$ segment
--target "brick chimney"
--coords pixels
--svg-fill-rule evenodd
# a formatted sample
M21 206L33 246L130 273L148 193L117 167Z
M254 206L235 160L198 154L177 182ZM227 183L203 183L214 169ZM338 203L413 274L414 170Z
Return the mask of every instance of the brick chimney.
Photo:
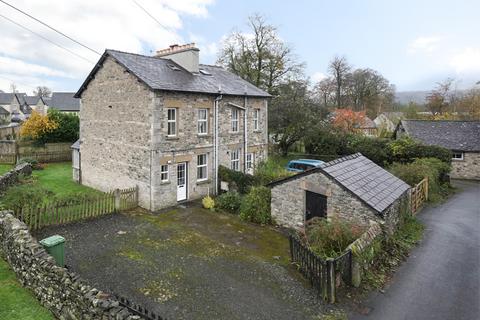
M199 48L195 47L195 43L192 43L183 45L173 44L168 48L157 51L155 57L170 59L190 72L195 73L199 73Z

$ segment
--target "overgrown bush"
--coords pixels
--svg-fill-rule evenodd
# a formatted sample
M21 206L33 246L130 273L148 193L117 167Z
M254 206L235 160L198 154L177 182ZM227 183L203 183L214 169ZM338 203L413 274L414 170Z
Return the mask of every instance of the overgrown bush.
M450 163L452 156L450 150L437 146L429 146L421 144L408 137L400 139L391 141L388 145L388 149L389 157L388 162L392 163L396 162L405 163L409 163L414 161L420 158L436 158L446 163Z
M265 161L259 163L255 169L255 173L254 175L256 183L264 185L276 180L284 178L289 176L293 174L293 173L286 170L286 161L283 161L283 159L277 156L272 155Z
M242 196L238 193L234 191L230 191L219 195L216 199L216 206L221 209L234 214L238 214L240 210L240 207L242 203Z
M252 186L260 184L259 183L254 176L239 171L235 171L225 167L226 166L219 166L219 177L221 181L225 181L229 183L230 187L234 190L238 190L238 192L242 194L246 194Z
M29 206L37 206L43 203L45 198L53 196L53 192L52 192L45 188L39 186L34 188L29 188L22 185L17 185L10 187L7 191L2 197L0 201L2 208L17 211L24 207Z
M390 172L412 186L414 186L426 177L428 177L429 183L429 201L436 202L440 200L448 194L450 188L448 182L443 182L445 181L444 177L448 175L451 169L450 165L436 158L422 158L414 161L414 162L405 164L397 163L393 164L389 169Z
M240 217L242 220L261 224L267 224L271 222L271 191L268 187L260 186L258 187L252 187L249 192L244 198L240 208Z
M37 170L42 169L42 167L41 167L36 159L28 158L22 158L18 161L18 165L19 164L27 163L31 165L32 169Z
M331 219L317 219L309 225L307 227L305 233L308 246L318 255L324 258L332 258L341 255L348 246L363 234L366 229L348 221L337 218L333 218Z
M360 135L353 135L348 138L348 145L347 149L349 154L360 152L365 156L380 166L384 166L389 163L388 146L389 140L380 138L368 137Z

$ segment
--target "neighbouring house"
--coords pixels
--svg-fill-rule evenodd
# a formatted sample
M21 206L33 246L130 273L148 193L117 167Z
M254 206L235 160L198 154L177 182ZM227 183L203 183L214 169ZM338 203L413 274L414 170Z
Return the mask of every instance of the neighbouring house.
M313 169L273 182L268 185L271 189L271 214L276 223L285 227L298 229L304 227L309 220L315 217L326 218L337 217L351 221L359 225L368 226L371 219L378 222L391 234L395 229L401 214L409 209L410 186L361 154L359 153L331 161L318 168Z
M45 102L43 98L38 96L29 96L24 93L0 93L0 107L4 109L8 114L8 116L3 116L4 119L8 118L8 121L17 122L21 122L27 119L30 115L33 109L45 115L47 107Z
M24 101L26 106L30 107L31 110L34 110L39 113L45 115L47 112L48 107L45 102L43 97L37 96L24 96Z
M395 131L395 136L397 139L408 136L424 144L440 146L452 151L452 165L451 178L480 180L480 121L431 120L402 120L398 125Z
M72 92L52 92L52 96L48 99L47 104L49 108L57 109L61 112L78 114L80 111L80 99L74 97L76 93Z
M221 67L199 63L199 49L190 45L174 45L149 56L110 50L106 50L74 97L81 98L80 116L79 175L81 183L104 191L135 186L139 186L139 202L141 206L153 210L175 205L179 202L199 198L216 192L218 187L218 166L223 165L238 171L248 171L267 157L268 137L267 115L269 94Z
M375 122L369 118L370 117L365 116L362 121L363 122L359 125L355 126L354 131L357 133L372 137L377 136L377 128Z
M0 124L5 124L10 123L10 119L11 117L10 112L7 111L4 107L0 106Z
M396 127L400 121L404 119L404 114L401 112L384 112L380 114L373 120L376 126L378 131L394 132Z

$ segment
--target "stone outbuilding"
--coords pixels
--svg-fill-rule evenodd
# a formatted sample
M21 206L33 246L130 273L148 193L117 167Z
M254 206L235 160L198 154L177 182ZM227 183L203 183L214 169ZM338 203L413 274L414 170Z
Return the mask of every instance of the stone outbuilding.
M303 228L307 221L315 217L327 218L336 217L348 220L363 226L368 226L371 220L376 221L385 226L386 232L393 233L401 215L409 209L410 186L361 154L358 153L331 161L318 168L306 171L284 179L273 182L268 185L271 189L271 211L272 217L279 225L296 229Z
M452 151L452 169L450 177L456 179L463 179L480 180L480 121L465 121L443 120L402 120L398 125L395 131L395 136L397 139L408 136L426 145L433 145L443 147Z

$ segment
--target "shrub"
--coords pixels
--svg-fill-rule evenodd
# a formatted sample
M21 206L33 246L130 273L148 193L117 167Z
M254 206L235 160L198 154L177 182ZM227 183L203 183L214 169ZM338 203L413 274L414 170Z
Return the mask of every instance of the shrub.
M230 191L222 194L216 198L216 205L217 207L226 211L234 214L238 214L239 212L242 201L242 198L240 194L234 191Z
M223 166L219 166L219 176L220 180L228 182L230 187L234 190L238 190L238 192L242 194L246 194L249 190L251 186L258 184L254 176L238 171L232 170Z
M260 186L258 187L252 187L249 192L244 198L240 208L240 218L245 221L248 221L261 224L267 224L271 222L271 191L268 187Z
M346 248L353 242L363 234L365 228L364 228L350 222L336 218L329 219L331 220L323 219L317 219L309 225L307 226L306 233L306 239L310 248L318 255L324 258L330 258L335 257L343 253Z
M20 135L23 137L35 140L40 139L45 135L53 131L58 128L59 124L54 120L47 115L43 115L35 111L32 111L31 115L22 125L20 129Z
M202 204L205 209L214 210L215 204L215 203L214 199L209 196L207 196L202 199Z
M35 170L39 170L43 169L39 164L37 160L36 159L28 158L21 158L18 162L18 164L28 163L29 164L33 167L31 168Z
M417 184L427 176L429 180L429 200L435 202L441 200L449 191L449 184L444 182L444 177L448 175L451 169L450 165L436 158L422 158L414 161L414 162L405 164L395 163L389 169L390 172L412 186Z
M388 161L391 163L397 162L404 163L409 163L414 161L419 158L436 158L446 163L451 163L451 152L447 149L437 146L428 146L420 144L410 138L406 137L401 139L391 141L388 145L388 151L389 157Z
M387 139L376 138L359 135L351 135L348 140L348 154L360 152L365 156L377 164L381 166L385 166L389 162L388 151L387 145L388 147L389 140Z
M286 161L282 161L279 157L272 156L266 161L260 162L257 166L255 171L254 180L257 183L264 185L273 181L292 175L293 173L286 170L285 165L286 167Z
M52 192L45 188L39 186L35 187L26 187L23 185L17 185L9 188L3 196L1 200L1 206L5 209L10 209L16 211L26 206L34 206L42 204L45 198L53 196L53 192Z
M48 117L54 122L58 123L58 127L51 131L45 134L38 139L40 143L55 142L75 142L79 137L79 117L74 114L63 113L57 110L53 109L48 109Z

